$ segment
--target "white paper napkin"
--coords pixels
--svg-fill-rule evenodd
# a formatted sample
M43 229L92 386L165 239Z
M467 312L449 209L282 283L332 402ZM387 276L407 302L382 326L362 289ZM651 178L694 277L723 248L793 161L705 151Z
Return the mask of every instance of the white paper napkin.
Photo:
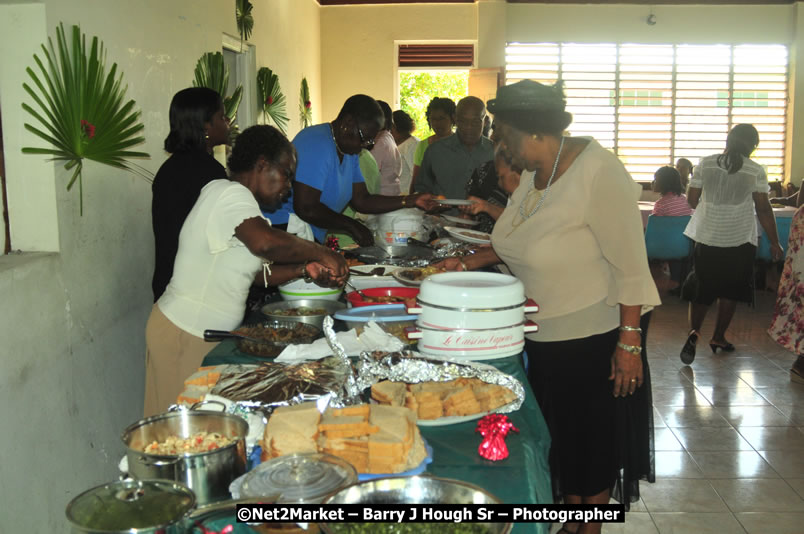
M364 351L386 351L391 352L401 350L404 346L403 342L396 337L386 332L374 321L368 321L359 337L354 329L336 334L338 341L342 344L348 355L358 355ZM310 344L300 344L288 346L274 361L280 362L294 362L314 360L333 354L326 340L322 338Z

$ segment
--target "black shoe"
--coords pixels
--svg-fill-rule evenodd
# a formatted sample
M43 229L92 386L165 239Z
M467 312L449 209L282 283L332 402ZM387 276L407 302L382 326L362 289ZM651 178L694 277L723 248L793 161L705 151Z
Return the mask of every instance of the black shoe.
M734 352L735 348L733 344L727 342L724 344L714 343L710 343L710 347L713 353L717 354L717 349L721 349L724 352Z
M680 356L681 361L686 365L690 365L694 361L696 352L696 346L699 335L695 330L692 330L689 335L681 351Z

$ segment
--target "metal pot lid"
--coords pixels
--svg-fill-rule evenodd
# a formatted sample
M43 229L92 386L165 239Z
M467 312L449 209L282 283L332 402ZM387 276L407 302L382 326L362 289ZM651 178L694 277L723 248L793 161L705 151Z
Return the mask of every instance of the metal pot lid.
M86 491L73 499L68 505L66 511L67 519L75 526L85 530L100 532L135 532L170 526L183 518L196 504L195 494L186 486L165 480L125 480L98 486Z
M353 466L339 457L321 453L303 453L279 457L259 465L245 477L241 490L242 496L250 498L264 496L281 495L276 503L306 502L311 503L319 502L327 495L358 480L357 473Z
M458 308L503 308L522 305L525 300L524 287L521 281L512 276L497 273L471 272L454 272L435 274L425 279L421 284L418 298L420 302L447 305Z

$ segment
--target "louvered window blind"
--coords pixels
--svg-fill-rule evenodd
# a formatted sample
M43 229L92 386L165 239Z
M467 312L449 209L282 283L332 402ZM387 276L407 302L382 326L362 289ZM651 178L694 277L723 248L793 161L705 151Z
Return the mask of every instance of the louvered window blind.
M399 46L398 59L398 66L403 68L440 67L472 67L474 62L474 48L472 44L408 44Z
M655 170L684 156L695 164L701 157L723 151L728 130L738 123L751 123L759 130L760 144L752 159L765 166L770 181L783 179L788 85L788 49L782 45L682 45L539 43L509 43L506 48L506 84L527 78L546 83L564 79L568 110L575 118L569 128L572 135L590 135L616 153L636 180L651 181Z

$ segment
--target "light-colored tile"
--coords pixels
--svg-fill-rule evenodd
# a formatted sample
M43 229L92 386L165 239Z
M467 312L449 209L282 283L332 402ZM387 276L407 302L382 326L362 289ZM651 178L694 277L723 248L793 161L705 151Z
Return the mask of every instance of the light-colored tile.
M671 428L674 434L685 448L690 451L723 451L752 450L750 444L741 437L734 428L722 428L710 427L708 428Z
M667 426L661 414L655 406L654 408L653 414L654 418L654 428L666 428Z
M782 479L724 479L722 480L712 480L711 484L726 503L732 512L804 512L804 500Z
M697 428L706 427L729 427L730 423L722 416L716 408L709 406L657 406L656 408L661 414L666 426L673 428L678 427L684 428L685 427Z
M728 512L728 509L723 501L707 480L686 479L657 479L656 483L640 485L641 496L649 512Z
M715 406L741 406L764 405L769 405L769 402L762 396L749 386L742 386L734 388L718 386L701 386L697 389L702 393L709 403Z
M686 387L674 387L672 388L658 387L653 388L653 404L656 406L671 406L710 405L709 401L698 391L691 385Z
M657 451L655 454L655 465L656 477L661 479L670 478L704 478L704 475L699 467L687 451Z
M765 426L761 427L741 427L738 430L745 440L749 442L754 449L770 451L775 450L804 450L804 434L797 427L776 427Z
M742 371L738 372L738 377L751 387L779 387L787 385L790 381L789 373L778 368L767 371L760 371L756 372L750 371Z
M780 478L775 470L755 451L721 451L715 452L696 451L689 453L707 479L733 478Z
M788 418L796 425L800 426L804 425L804 407L791 405L792 404L775 404L774 407L780 411L784 416Z
M659 534L650 514L646 512L627 512L624 523L608 523L603 526L603 532L606 534Z
M798 493L800 497L804 498L804 478L789 478L784 480Z
M742 525L748 534L801 534L804 529L804 513L776 512L777 513L762 512L760 513L751 512L747 513L736 513L735 516Z
M683 448L680 442L669 428L658 428L654 430L655 450L658 451L681 451Z
M793 405L799 407L804 407L804 385L793 383L786 386L766 388L756 388L756 391L772 404L777 405Z
M744 534L744 530L732 513L709 513L662 512L650 514L660 534L721 534L725 533L734 534Z
M800 451L788 450L782 451L758 451L763 457L780 476L784 478L804 478L804 454Z
M692 385L689 379L683 374L676 370L659 371L657 372L651 369L651 383L653 387L688 387Z
M775 406L720 406L714 408L722 415L733 425L738 428L742 426L794 426L793 422L779 410Z
M745 382L740 379L738 375L729 369L713 370L696 370L689 368L680 371L681 374L697 387L712 387L716 386L723 387L737 387L745 385Z
M736 357L730 360L728 364L728 367L736 372L748 371L759 372L772 372L778 370L778 367L777 367L763 356L758 354L753 357Z

